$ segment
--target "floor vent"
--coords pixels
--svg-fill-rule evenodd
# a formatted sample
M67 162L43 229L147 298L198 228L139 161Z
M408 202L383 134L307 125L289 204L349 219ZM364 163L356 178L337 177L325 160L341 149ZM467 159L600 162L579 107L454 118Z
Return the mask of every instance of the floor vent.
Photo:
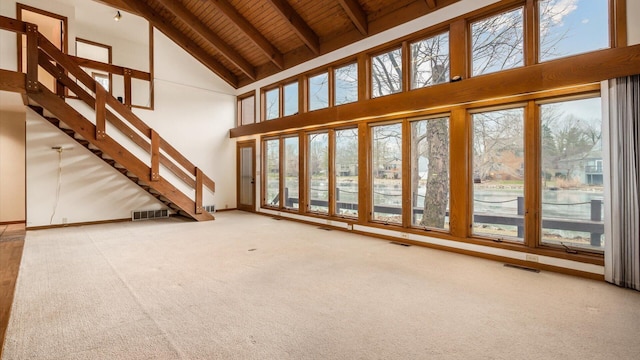
M509 263L503 265L506 267L514 268L518 269L531 272L540 273L540 270L538 269L522 266L514 264L507 264Z
M203 207L203 208L206 212L211 213L215 213L216 209L215 211L215 205L206 205L204 206Z
M318 229L328 231L332 231L332 230L331 228L323 227L318 227Z
M410 247L412 245L403 243L392 241L389 243L392 244L406 247Z
M159 218L168 218L169 216L169 211L165 209L163 210L148 210L136 211L132 211L132 221L137 221L154 219Z
M273 218L271 219L276 220L278 221L282 219L273 217Z

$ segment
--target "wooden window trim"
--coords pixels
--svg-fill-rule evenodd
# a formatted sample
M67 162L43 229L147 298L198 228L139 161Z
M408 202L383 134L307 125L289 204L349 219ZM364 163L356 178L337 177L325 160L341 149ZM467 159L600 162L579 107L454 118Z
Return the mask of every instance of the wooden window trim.
M69 41L68 36L68 19L67 17L21 3L16 3L16 19L22 22L22 10L37 13L49 17L53 18L58 19L63 22L63 28L62 51L66 54L68 54L68 45ZM18 71L23 72L27 70L22 68L22 37L18 33L17 38L17 48L18 56L17 61Z
M370 99L383 98L388 96L402 93L406 93L405 87L406 85L405 79L406 75L405 66L405 58L407 58L405 50L406 44L405 46L406 41L399 43L395 43L391 46L386 47L382 50L371 53L368 54L368 64L369 68L368 75L369 78L367 79L369 92L366 96ZM395 93L378 96L374 98L373 91L373 58L381 55L393 52L396 50L400 50L401 54L401 59L400 59L402 71L402 75L401 80L403 82L401 85L401 91Z
M254 103L253 108L254 110L252 116L253 120L251 124L256 123L256 100L255 91L251 91L238 96L237 97L237 126L242 126L243 111L242 108L242 102L248 98L253 97L253 101Z

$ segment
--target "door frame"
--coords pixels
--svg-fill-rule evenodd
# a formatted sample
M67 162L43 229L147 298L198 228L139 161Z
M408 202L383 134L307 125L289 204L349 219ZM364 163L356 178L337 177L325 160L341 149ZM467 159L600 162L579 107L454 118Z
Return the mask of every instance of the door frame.
M252 212L256 212L256 143L256 139L240 141L236 142L236 197L237 209ZM242 171L241 164L241 149L247 147L252 149L252 180L252 192L253 206L243 206L241 203L241 196L240 198L241 186Z

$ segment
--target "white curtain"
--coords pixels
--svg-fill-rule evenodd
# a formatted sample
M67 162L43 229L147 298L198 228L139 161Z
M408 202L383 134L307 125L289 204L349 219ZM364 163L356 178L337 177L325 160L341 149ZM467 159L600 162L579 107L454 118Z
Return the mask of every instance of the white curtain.
M640 291L640 211L639 207L640 199L640 75L610 80L608 97L609 107L609 116L610 184L609 188L610 194L609 208L610 214L609 236L605 252L605 279L617 285L634 289Z

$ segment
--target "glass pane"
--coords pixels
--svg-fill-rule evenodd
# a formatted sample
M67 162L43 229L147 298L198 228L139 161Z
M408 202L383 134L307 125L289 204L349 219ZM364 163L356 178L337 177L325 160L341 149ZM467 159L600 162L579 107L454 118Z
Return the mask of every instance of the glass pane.
M449 117L433 119L411 122L411 144L412 198L412 225L440 229L449 229L449 223L448 211L449 205Z
M471 27L472 45L472 55L473 75L479 75L522 66L524 65L523 46L524 42L523 31L523 9L520 8L507 12L473 23Z
M473 114L473 234L502 239L507 238L523 241L524 233L524 145L524 109L512 109L495 111Z
M298 137L288 137L284 139L284 157L283 161L284 169L284 200L285 202L284 207L289 208L299 208L299 142Z
M253 206L253 186L254 182L253 173L253 149L250 147L242 147L241 150L241 154L240 165L241 169L240 190L240 205Z
M448 82L449 78L449 34L445 33L426 39L411 44L411 89L415 89L441 83Z
M603 251L604 245L603 200L604 196L603 179L603 163L601 102L599 98L593 98L541 105L542 170L542 243L582 247Z
M396 124L376 126L372 127L372 137L373 141L372 150L373 206L373 215L371 219L384 222L402 224L402 124Z
M266 206L279 206L279 189L280 179L279 168L280 164L279 157L279 139L274 139L265 141L265 166L266 176L265 174L266 181L265 185L266 189L263 192L265 196L264 202Z
M609 0L575 0L571 1L561 0L539 0L539 17L540 27L539 31L540 51L540 60L545 61L576 54L592 51L609 47Z
M328 213L329 185L329 141L327 133L318 133L308 135L309 156L308 160L309 192L309 210L313 212Z
M357 63L354 63L338 68L334 70L335 86L335 105L339 105L358 101L358 70Z
M268 120L275 119L280 117L279 110L279 88L274 89L270 90L265 93L265 119Z
M309 78L309 109L310 111L328 107L328 73L323 73Z
M372 94L373 98L396 93L403 91L402 90L402 49L400 48L377 56L372 57L372 72Z
M343 130L336 130L335 135L335 174L336 192L335 196L336 206L336 214L341 216L354 217L358 216L358 129L345 129Z
M254 123L255 119L255 111L254 113L255 105L255 100L254 96L250 96L241 100L241 125L245 125Z
M298 105L299 101L298 92L298 83L294 82L284 86L284 116L294 115L298 113Z

